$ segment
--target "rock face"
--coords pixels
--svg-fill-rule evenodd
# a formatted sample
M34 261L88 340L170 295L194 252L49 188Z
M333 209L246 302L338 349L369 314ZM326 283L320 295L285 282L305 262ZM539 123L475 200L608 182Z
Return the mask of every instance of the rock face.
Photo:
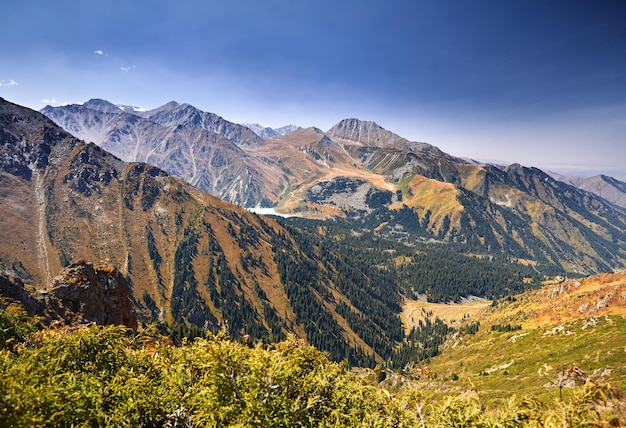
M383 147L390 146L403 145L406 143L406 139L386 130L373 121L363 121L353 118L343 120L333 127L327 132L330 136L344 140L358 143L369 146Z
M326 134L332 138L354 143L364 146L382 149L389 149L389 148L419 152L430 153L438 157L458 162L461 160L443 152L436 147L423 142L410 141L394 133L389 131L372 121L364 121L354 118L342 120L327 131Z
M245 150L251 147L262 147L266 142L246 127L227 121L217 115L199 110L187 104L169 103L157 109L145 112L121 108L103 100L93 99L82 105L71 105L60 107L46 107L42 111L58 124L79 138L96 144L126 162L147 162L168 172L221 199L244 206L256 206L265 198L274 199L283 191L282 170L277 166L251 156Z
M79 262L66 267L61 274L55 278L46 291L42 292L42 297L49 315L53 318L57 317L71 324L77 324L93 322L102 325L114 324L121 325L136 329L138 325L136 317L133 311L133 304L130 298L131 290L124 276L116 269L109 265L103 263L95 264L83 262Z
M26 290L24 284L20 279L9 272L0 265L0 297L20 302L23 307L29 315L41 314L44 306L28 292Z
M186 103L182 104L172 101L158 108L144 112L134 112L152 122L164 126L178 126L201 129L217 134L241 147L250 146L263 146L265 143L264 139L260 137L248 128L239 124L228 121L213 113L202 111Z

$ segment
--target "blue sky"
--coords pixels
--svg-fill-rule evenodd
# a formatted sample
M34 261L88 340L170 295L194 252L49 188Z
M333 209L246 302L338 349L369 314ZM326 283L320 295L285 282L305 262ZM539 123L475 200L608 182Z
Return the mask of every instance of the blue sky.
M96 98L151 109L172 100L186 102L235 122L253 122L275 127L290 124L327 129L347 116L373 121L411 140L429 142L454 155L589 174L601 172L626 180L626 2L620 0L585 1L567 0L384 0L231 0L225 1L23 0L2 6L3 23L0 29L0 97L35 109Z

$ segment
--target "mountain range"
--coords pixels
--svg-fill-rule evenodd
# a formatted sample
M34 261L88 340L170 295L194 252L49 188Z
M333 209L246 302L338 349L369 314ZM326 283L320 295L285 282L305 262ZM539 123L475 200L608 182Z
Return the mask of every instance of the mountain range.
M325 132L317 128L296 129L283 135L262 138L250 129L188 105L172 102L148 112L121 108L103 100L91 100L84 104L45 108L41 111L76 137L93 142L124 160L149 162L225 200L247 207L273 207L276 212L308 218L348 220L353 227L377 231L381 236L408 241L429 240L462 244L471 252L503 254L524 263L554 265L569 273L588 274L624 266L626 217L619 204L626 185L613 179L602 181L607 185L584 188L558 180L538 169L515 164L506 166L484 165L447 154L427 143L410 141L369 121L346 118Z
M45 292L60 269L83 260L102 261L121 270L131 287L135 311L139 318L215 330L224 329L234 337L282 338L290 331L343 359L351 348L373 359L373 351L334 309L341 304L347 314L357 310L347 297L330 282L327 272L309 258L315 249L296 239L272 219L261 217L206 193L156 167L143 163L126 163L93 144L83 143L40 114L0 99L0 196L4 208L0 223L3 239L0 245L0 262L11 275L19 277L34 294ZM388 305L399 296L392 290L394 297L383 303L374 295L370 299L392 318L384 323L398 324L393 334L398 335L400 321ZM381 338L389 334L380 327L372 327ZM294 276L301 278L296 286Z
M43 114L0 99L0 343L4 366L5 417L15 424L89 420L95 413L131 421L120 408L142 420L190 422L199 408L212 416L232 412L234 399L245 409L264 409L271 421L278 420L266 398L277 397L296 414L318 413L321 393L357 410L357 425L370 415L357 406L366 395L376 408L402 407L416 426L488 424L552 424L624 425L624 328L626 273L622 271L585 278L564 278L590 272L620 270L626 266L626 214L616 201L624 184L605 175L580 181L517 165L485 165L450 155L426 143L409 141L373 123L347 118L327 131L309 127L269 137L184 104L170 103L151 112L98 100L47 112L74 130L68 132ZM199 188L207 184L245 207L265 205L292 217L260 216ZM345 365L338 366L295 339L283 341L289 334L301 338ZM224 395L224 406L212 408L193 400ZM339 385L357 400L350 405L329 386ZM74 409L66 412L68 396L90 398ZM76 324L124 324L126 328L76 328ZM295 383L316 387L301 394L283 387ZM330 378L311 377L320 367L336 369ZM369 382L359 390L342 376ZM45 317L31 319L12 304L18 300L27 313ZM198 375L215 382L198 390ZM127 405L139 390L147 399ZM175 339L199 335L206 339L187 342ZM163 392L172 389L171 401L164 405ZM139 160L162 162L168 170ZM378 424L399 423L395 416ZM45 322L54 327L40 332Z
M301 129L301 127L294 125L288 125L280 127L275 129L270 127L265 127L259 124L243 123L242 125L247 127L261 137L264 138L281 136L299 129Z
M540 279L536 269L502 260L497 263L454 252L442 252L438 245L417 249L371 235L356 234L338 224L317 225L310 221L300 228L260 216L215 197L154 166L140 162L125 162L94 144L81 141L39 113L0 99L0 198L4 210L0 220L0 270L10 284L17 284L39 302L61 283L70 287L87 281L79 274L90 262L117 268L129 286L135 314L141 322L154 321L201 330L226 331L230 336L272 341L293 333L330 354L332 358L366 366L388 357L404 336L400 315L403 295L419 294L437 300L454 300L470 294L496 297L537 284ZM445 276L438 274L443 259L448 265ZM59 281L55 276L64 268L66 272ZM23 296L24 292L13 292L11 296ZM116 277L106 281L120 283ZM461 278L452 283L450 276Z
M446 303L470 296L497 298L538 285L546 275L609 270L625 267L626 212L594 194L556 180L539 170L515 165L504 167L480 165L451 156L428 144L409 141L372 123L347 118L326 132L313 128L299 129L281 136L263 139L248 129L183 104L172 103L152 111L127 110L100 100L51 110L66 121L67 132L42 114L0 99L0 197L4 208L0 223L0 264L34 296L46 292L57 273L84 260L117 267L127 281L137 318L208 330L224 330L233 336L275 341L293 332L338 360L347 358L353 364L370 365L397 352L406 355L416 349L396 349L405 337L400 316L403 300L418 297ZM237 165L252 178L240 188L212 170L210 174L226 187L244 190L258 205L252 186L269 206L306 218L274 219L258 215L209 194L155 165L121 159L104 149L107 143L134 156L192 166L195 158L196 174L209 174L196 159L222 159L227 173ZM105 143L85 143L77 137L84 132L92 136L107 135ZM195 146L172 136L197 136ZM263 171L279 174L265 182ZM265 191L285 186L279 193Z

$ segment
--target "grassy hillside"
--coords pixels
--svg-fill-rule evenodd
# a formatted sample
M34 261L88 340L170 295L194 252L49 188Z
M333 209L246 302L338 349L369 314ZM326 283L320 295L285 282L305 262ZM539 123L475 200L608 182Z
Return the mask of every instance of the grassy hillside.
M465 318L467 312L461 304L456 309L457 329L440 349L441 354L426 363L437 377L424 387L440 392L475 389L483 399L496 402L512 394L522 395L531 394L537 397L550 398L574 394L570 388L558 388L572 382L580 385L585 383L585 377L598 382L605 380L621 388L626 388L626 272L604 274L580 280L566 280L494 302ZM570 370L578 367L585 375L573 376ZM437 308L431 307L433 317L438 315ZM406 304L405 309L414 308L416 304ZM446 311L454 314L454 305Z

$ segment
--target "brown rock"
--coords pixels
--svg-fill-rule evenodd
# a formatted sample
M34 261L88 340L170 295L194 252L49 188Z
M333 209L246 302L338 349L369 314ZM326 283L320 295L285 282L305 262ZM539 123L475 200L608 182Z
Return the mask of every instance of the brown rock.
M65 268L61 274L54 279L42 296L46 304L49 315L58 317L71 324L80 324L93 322L100 325L115 324L124 325L134 329L138 326L136 317L133 311L133 304L130 298L130 288L124 276L115 268L104 263L93 264L81 261Z

